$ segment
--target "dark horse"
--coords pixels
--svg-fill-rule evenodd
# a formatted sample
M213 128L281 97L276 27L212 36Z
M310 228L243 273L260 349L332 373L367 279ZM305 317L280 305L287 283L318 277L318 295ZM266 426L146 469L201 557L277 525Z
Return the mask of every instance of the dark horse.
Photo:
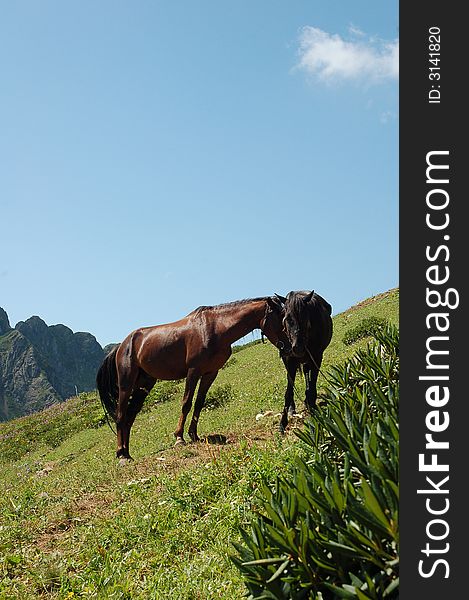
M292 291L286 297L276 296L282 302L284 310L283 328L288 338L288 342L281 354L287 372L288 380L285 396L285 404L280 423L280 431L284 431L288 422L288 414L295 413L294 390L294 382L297 371L302 365L306 384L305 401L306 409L310 412L316 408L317 390L317 380L323 357L323 353L331 341L332 333L331 305L323 298L314 292Z
M241 300L216 306L201 306L180 320L172 323L137 329L129 334L124 341L105 358L97 374L97 386L104 408L115 422L117 429L117 457L130 459L129 444L130 429L149 392L157 380L175 380L185 378L185 389L182 401L182 411L175 434L176 443L184 443L183 433L186 419L191 409L195 388L199 384L192 418L188 432L192 441L198 441L197 426L206 395L218 372L231 355L231 344L258 327L274 345L284 348L288 341L282 329L282 305L276 296Z

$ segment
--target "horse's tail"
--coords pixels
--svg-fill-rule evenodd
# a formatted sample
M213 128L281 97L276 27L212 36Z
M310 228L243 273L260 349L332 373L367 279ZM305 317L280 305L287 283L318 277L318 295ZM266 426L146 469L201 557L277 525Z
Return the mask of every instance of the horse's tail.
M116 354L119 346L116 346L105 358L98 371L96 381L97 387L103 408L109 425L113 429L109 420L109 416L115 423L116 419L117 402L119 393L118 390L118 377L116 363Z

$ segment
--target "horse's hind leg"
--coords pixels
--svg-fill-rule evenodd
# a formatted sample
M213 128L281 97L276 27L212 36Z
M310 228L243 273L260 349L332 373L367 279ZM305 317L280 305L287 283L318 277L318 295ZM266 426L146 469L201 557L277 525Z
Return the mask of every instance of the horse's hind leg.
M132 391L131 389L127 389L121 390L120 388L116 416L117 442L117 450L116 454L117 458L131 459L129 452L129 442L130 426L128 418L128 406Z
M147 375L141 370L136 382L128 404L127 421L127 432L126 447L129 448L129 443L130 431L137 415L140 411L146 398L154 385L156 380Z
M130 459L129 448L129 439L131 423L129 420L129 402L134 389L139 372L138 367L132 363L129 356L124 355L122 360L120 356L117 364L119 393L116 414L117 442L117 450L116 454L118 458L123 458ZM128 348L124 350L128 353Z
M184 427L187 416L191 409L194 392L200 377L200 376L194 369L190 369L187 375L184 394L182 402L182 409L177 428L174 434L176 438L176 444L180 443L184 443Z
M188 432L191 439L194 443L199 440L197 432L197 427L200 414L203 407L208 390L218 374L218 370L214 372L203 375L200 381L192 418Z

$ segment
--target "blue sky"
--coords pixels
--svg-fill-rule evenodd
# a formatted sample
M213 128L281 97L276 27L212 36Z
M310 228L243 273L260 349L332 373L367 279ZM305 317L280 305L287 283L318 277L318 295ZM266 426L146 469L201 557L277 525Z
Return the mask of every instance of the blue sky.
M91 331L102 345L123 339L133 328L176 320L198 306L299 289L315 289L330 301L335 315L360 300L398 285L398 2L361 1L223 1L40 1L1 2L0 47L0 302L13 324L36 313L50 324L62 322L76 331Z

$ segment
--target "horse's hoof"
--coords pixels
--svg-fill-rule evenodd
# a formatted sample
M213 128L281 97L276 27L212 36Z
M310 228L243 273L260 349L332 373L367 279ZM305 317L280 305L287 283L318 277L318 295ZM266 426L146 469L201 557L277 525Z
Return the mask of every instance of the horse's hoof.
M181 437L177 437L175 442L175 446L182 445L186 445L186 444L185 440Z
M125 466L131 463L134 460L129 456L127 457L119 457L118 460L118 465L121 466Z
M279 425L279 432L281 435L285 435L285 431L286 431L285 427L281 422Z

